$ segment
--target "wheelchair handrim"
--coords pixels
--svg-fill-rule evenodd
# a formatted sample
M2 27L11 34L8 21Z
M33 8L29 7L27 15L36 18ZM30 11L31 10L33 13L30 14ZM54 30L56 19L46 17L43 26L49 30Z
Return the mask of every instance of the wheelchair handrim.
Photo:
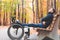
M22 32L21 36L17 38L12 36L10 33L11 25L8 29L8 35L11 39L15 40L13 39L21 39L23 37L24 33L24 29L21 25ZM19 26L20 26L20 25L19 24Z

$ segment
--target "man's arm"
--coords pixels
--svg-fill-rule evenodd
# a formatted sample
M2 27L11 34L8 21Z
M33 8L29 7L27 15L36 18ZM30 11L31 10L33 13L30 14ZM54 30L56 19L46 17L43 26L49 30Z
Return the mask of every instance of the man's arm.
M41 22L46 21L48 18L48 14L47 16L41 19Z

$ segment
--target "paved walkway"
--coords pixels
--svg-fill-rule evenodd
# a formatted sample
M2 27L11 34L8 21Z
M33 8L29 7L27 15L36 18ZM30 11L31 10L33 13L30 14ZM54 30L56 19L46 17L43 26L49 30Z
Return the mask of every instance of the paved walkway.
M5 26L4 25L2 29L2 26L0 26L0 40L12 40L8 37L7 33L8 25L7 27ZM33 40L35 40L37 36L34 34L33 34L29 37ZM58 34L60 35L60 30L58 30ZM35 32L34 30L31 31ZM32 33L33 32L31 32L31 33Z
M12 40L8 37L7 33L7 29L9 29L5 27L3 28L0 27L0 40Z
M8 25L7 27L5 26L0 26L0 40L12 40L8 37L7 33ZM33 34L29 37L33 40L36 40L37 38L38 37L34 34ZM24 40L23 38L22 40ZM3 27L3 28L2 29L2 27Z

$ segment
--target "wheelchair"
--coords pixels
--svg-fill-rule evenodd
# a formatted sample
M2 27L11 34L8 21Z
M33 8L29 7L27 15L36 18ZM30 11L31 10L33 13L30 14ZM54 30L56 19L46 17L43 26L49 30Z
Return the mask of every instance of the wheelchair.
M9 38L13 39L11 40L16 40L14 39L19 40L23 37L24 34L24 28L28 28L28 32L26 32L25 31L26 35L27 33L29 38L30 29L29 28L25 26L25 27L20 25L19 21L17 21L13 19L12 20L10 26L8 29L7 33L8 33Z

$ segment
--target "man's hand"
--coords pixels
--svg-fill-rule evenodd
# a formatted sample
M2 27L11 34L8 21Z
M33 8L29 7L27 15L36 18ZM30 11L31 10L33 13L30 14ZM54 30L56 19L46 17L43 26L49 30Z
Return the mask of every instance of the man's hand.
M45 21L42 22L44 26L46 23Z

